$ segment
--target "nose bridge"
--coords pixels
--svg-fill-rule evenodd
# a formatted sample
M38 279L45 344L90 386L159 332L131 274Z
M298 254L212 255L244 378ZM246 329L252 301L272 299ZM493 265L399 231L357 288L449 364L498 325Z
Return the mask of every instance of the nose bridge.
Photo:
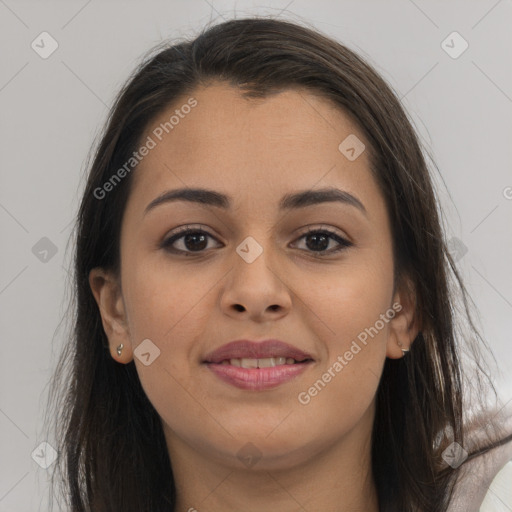
M279 276L279 271L275 267L275 252L272 246L272 233L260 225L258 231L253 231L254 235L248 235L236 246L233 260L233 266L223 291L222 304L229 312L241 310L240 306L251 315L263 315L267 310L272 311L289 307L291 301L286 285Z
M271 237L264 229L260 229L254 236L250 235L246 236L238 245L235 250L236 254L234 261L235 269L238 279L246 277L253 281L255 285L263 279L267 280L266 273L273 276L272 267L272 256L273 250L271 247L272 242Z
M256 204L249 199L245 203L245 212L243 215L244 221L239 232L241 238L235 247L236 254L240 258L248 265L258 262L264 266L265 261L270 266L269 260L273 257L274 249L276 220L272 215L268 215Z

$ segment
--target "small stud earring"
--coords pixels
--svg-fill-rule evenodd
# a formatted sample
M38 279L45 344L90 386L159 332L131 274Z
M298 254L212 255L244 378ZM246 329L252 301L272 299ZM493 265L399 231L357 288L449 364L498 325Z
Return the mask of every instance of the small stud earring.
M405 349L401 347L403 347L403 344L400 342L398 342L398 344L401 348L403 354L403 358L409 351L409 349Z
M120 344L117 348L117 352L118 356L121 356L122 350L124 348L123 344Z

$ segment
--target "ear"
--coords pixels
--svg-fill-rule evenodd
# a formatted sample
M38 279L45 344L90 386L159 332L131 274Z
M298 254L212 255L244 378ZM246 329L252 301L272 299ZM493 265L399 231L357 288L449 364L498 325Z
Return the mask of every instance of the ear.
M400 280L400 284L393 298L392 308L396 313L389 323L389 335L387 343L386 356L392 359L398 359L403 357L402 349L410 349L413 342L420 331L419 319L416 313L416 293L415 288L409 278L405 277Z
M124 303L122 297L121 288L117 278L113 276L110 272L105 271L101 268L93 268L89 274L89 284L99 309L102 320L103 327L109 341L110 352L112 357L117 361L125 364L129 362L133 359L133 355L126 315ZM123 343L121 355L117 355L117 347Z

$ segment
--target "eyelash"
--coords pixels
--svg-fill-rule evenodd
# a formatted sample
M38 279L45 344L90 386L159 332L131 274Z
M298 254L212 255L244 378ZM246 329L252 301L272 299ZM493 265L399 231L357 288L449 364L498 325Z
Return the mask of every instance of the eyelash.
M204 230L199 228L191 228L190 225L182 228L176 233L162 242L161 248L173 254L181 254L187 256L204 253L206 249L199 251L184 251L180 249L172 248L172 244L188 234L204 234L215 239L211 234ZM353 244L336 233L326 228L320 229L309 229L307 232L302 234L297 240L299 240L311 234L320 234L327 235L331 239L340 244L340 246L334 250L314 251L306 251L311 253L316 257L324 257L339 252L352 246Z

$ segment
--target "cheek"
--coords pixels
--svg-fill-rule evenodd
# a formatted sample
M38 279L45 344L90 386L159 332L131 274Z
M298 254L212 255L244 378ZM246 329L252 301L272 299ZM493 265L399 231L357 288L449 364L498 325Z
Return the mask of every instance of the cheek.
M375 397L386 356L386 344L391 316L394 312L390 313L390 299L392 291L392 276L386 272L377 275L370 266L365 271L353 267L331 279L328 287L321 289L310 288L308 305L311 309L310 318L319 317L321 321L315 320L315 334L320 339L325 350L324 356L320 362L317 374L298 391L296 397L307 415L314 417L321 423L334 424L333 436L337 428L343 429L355 424L368 409ZM387 322L382 319L381 315L386 318Z
M184 329L187 329L188 337L193 334L194 326L199 325L198 320L209 298L207 292L210 287L205 281L205 276L191 270L184 272L182 267L174 266L160 259L156 260L151 258L144 260L134 258L126 263L126 283L124 287L131 333L136 344L145 338L159 340L160 344L167 344L173 339L173 348L179 348L178 340L183 340Z
M203 276L193 272L177 272L169 263L156 265L154 261L143 261L127 258L125 281L123 288L129 321L130 338L135 352L142 341L148 339L159 349L158 355L150 365L146 366L135 354L134 360L142 387L155 408L162 417L170 411L185 413L190 404L190 395L187 391L192 385L194 368L190 366L191 355L196 346L195 341L200 338L205 320L205 312L210 311L214 308L214 296L207 293L211 286L206 284Z
M309 388L304 389L301 402L312 415L320 417L326 414L343 424L350 424L358 419L370 405L377 390L386 354L386 344L389 328L389 321L394 315L391 305L393 286L393 266L390 252L364 252L331 278L328 286L316 291L310 290L315 310L323 321L323 341L327 349L328 353L319 370L321 382L311 382Z
M303 280L298 289L309 309L309 316L319 318L316 323L319 337L323 337L331 352L341 351L363 332L374 325L386 311L390 308L393 288L393 272L391 259L385 259L380 255L366 254L362 253L336 268L333 272L322 276L318 275L313 279ZM387 330L387 322L384 328L379 321L378 327L384 338Z

